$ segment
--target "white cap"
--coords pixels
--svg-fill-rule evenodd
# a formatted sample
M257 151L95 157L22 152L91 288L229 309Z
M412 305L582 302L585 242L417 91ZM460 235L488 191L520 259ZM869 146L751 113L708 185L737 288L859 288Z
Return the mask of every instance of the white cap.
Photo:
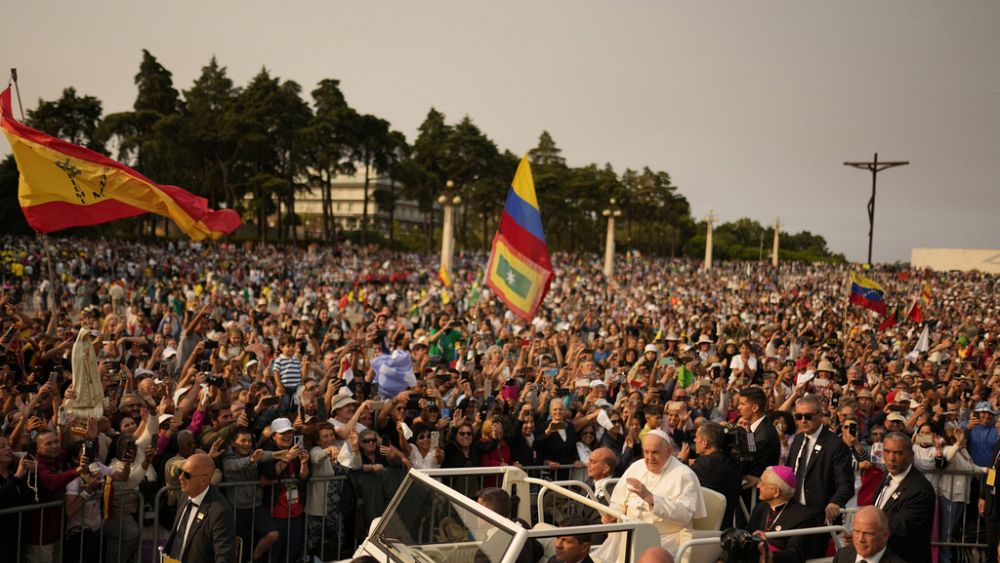
M159 416L158 423L160 425L170 420L174 417L172 414L164 414Z
M293 426L288 418L277 418L270 424L270 428L273 433L278 434L294 430Z
M672 448L674 447L674 443L668 434L660 429L658 428L647 432L647 436L651 435L659 438L663 440L668 446Z
M176 355L177 355L177 351L175 348L171 347L165 347L162 356L165 359L167 359Z

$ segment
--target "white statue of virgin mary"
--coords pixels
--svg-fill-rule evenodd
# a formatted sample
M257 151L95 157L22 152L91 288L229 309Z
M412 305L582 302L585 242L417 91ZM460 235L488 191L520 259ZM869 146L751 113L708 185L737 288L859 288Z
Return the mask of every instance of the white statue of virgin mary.
M72 374L72 383L76 399L66 400L66 411L74 417L82 419L91 418L100 418L103 414L103 385L98 365L97 356L89 327L85 326L80 329L73 347L71 356Z

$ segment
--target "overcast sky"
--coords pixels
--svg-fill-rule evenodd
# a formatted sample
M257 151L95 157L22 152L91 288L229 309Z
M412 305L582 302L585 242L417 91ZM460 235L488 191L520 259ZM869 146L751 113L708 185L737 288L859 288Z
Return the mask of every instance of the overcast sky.
M103 100L105 113L129 109L136 95L133 79L145 47L172 73L177 89L187 89L214 53L240 86L265 66L277 77L298 81L307 94L322 78L338 78L351 106L386 118L411 141L431 105L453 122L468 114L499 146L520 154L534 146L542 129L550 131L570 165L610 162L617 171L645 166L668 171L700 219L712 209L723 221L748 216L768 224L779 214L788 231L808 230L825 236L833 250L863 261L867 251L867 205L872 175L843 166L845 160L909 160L911 165L879 174L874 260L909 260L912 246L1000 248L1000 3L995 0L718 2L470 1L184 1L160 2L100 0L96 2L18 2L6 5L4 30L0 37L0 68L17 67L25 106L57 98L65 86ZM594 234L595 251L604 243Z

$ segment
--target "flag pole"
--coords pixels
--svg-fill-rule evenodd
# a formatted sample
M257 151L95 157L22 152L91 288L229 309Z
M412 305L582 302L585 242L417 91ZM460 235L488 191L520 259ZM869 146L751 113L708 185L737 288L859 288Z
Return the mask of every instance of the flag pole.
M22 122L25 120L24 111L19 90L18 82L17 69L12 67L10 70L11 76L10 81L13 83L18 103Z
M58 311L58 307L56 306L53 261L49 249L47 237L44 233L36 230L36 234L41 242L47 265L48 280L50 285L48 295L48 305L53 316L48 325L54 330L48 332L53 333L57 322ZM10 68L10 82L13 84L18 103L21 122L25 121L24 109L19 89L17 68Z

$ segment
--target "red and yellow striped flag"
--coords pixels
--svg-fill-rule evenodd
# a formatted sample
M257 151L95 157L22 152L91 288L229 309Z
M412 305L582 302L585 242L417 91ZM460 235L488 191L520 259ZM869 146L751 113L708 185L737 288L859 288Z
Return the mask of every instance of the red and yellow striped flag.
M20 174L18 198L23 212L30 226L35 230L47 233L73 227L90 226L147 213L152 213L171 218L184 233L194 240L216 239L235 230L242 223L239 214L232 210L213 210L208 207L208 201L176 186L156 184L135 170L93 151L67 142L26 126L12 118L11 93L9 87L0 94L0 124L10 143Z
M930 304L931 300L931 288L929 283L925 282L922 287L920 297L922 301L926 304Z

